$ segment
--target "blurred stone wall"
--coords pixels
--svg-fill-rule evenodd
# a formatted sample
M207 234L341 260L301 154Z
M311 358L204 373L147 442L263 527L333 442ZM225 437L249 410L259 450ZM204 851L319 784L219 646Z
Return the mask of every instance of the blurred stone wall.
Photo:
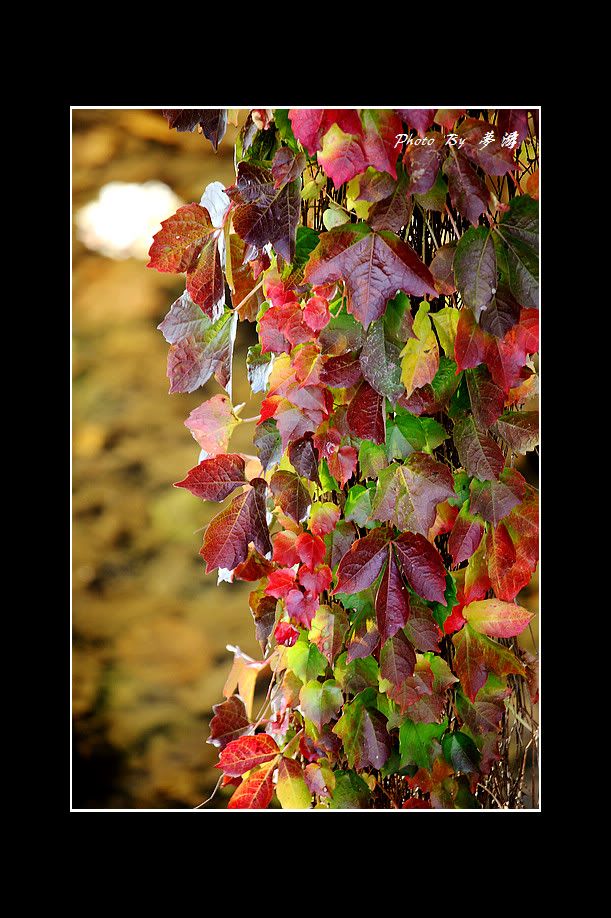
M203 801L218 779L216 750L206 743L211 706L222 699L222 689L232 658L224 647L231 642L254 656L260 655L247 602L248 584L216 585L216 576L205 577L199 552L201 531L217 508L171 486L198 462L199 447L182 423L192 409L220 390L214 381L191 395L168 395L166 360L168 346L156 327L185 285L180 277L158 274L139 259L115 260L88 251L73 232L73 708L74 730L73 807L191 807ZM74 217L109 182L163 181L186 202L198 201L210 180L231 184L234 178L232 149L235 129L230 128L217 154L201 135L171 133L158 111L73 111L73 177ZM250 393L244 370L250 327L240 327L235 359L234 402L249 402ZM237 451L252 452L252 424L237 429L231 444ZM258 413L258 403L251 404L244 416ZM225 805L222 793L214 805Z

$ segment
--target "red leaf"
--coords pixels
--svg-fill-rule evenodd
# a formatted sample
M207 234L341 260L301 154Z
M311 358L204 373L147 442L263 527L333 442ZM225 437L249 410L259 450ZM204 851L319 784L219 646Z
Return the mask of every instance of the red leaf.
M271 170L274 180L274 187L277 189L282 187L289 182L299 179L306 165L306 157L301 153L296 153L287 147L281 147L277 151L274 157Z
M346 420L351 433L364 440L370 440L376 444L384 443L386 437L385 412L384 408L385 402L384 397L377 393L365 379L360 385L351 401L347 411Z
M272 777L274 766L271 765L260 769L243 781L234 793L228 804L228 809L266 809L273 798L274 787Z
M270 480L270 486L276 502L289 517L298 523L307 517L311 503L310 495L298 475L287 471L277 471Z
M259 323L259 335L262 353L272 352L278 354L291 352L293 346L309 341L312 333L303 321L303 312L298 302L290 301L282 305L272 306L265 312Z
M226 454L203 460L199 465L190 470L185 479L174 484L174 486L187 489L194 495L203 499L221 502L238 487L246 482L244 458L236 454Z
M333 388L350 388L359 382L362 377L362 372L358 353L350 351L343 354L328 358L325 362L321 371L321 382Z
M338 570L338 583L332 593L342 592L351 594L358 593L370 586L380 574L388 556L388 536L383 529L375 529L366 536L354 542L347 553L342 557Z
M296 539L295 548L298 556L302 564L306 565L309 570L313 571L315 567L323 562L326 551L326 547L323 539L310 533L304 532Z
M416 130L421 137L425 135L426 132L432 124L435 116L435 109L430 109L421 108L417 109L399 109L395 111L410 128Z
M342 489L354 473L357 465L358 457L356 449L350 446L343 446L336 452L332 454L327 460L330 473L338 480Z
M288 455L289 460L299 475L313 482L319 483L318 468L318 456L317 451L313 443L311 433L304 436L296 440L289 446Z
M219 567L232 570L248 556L248 545L252 541L259 552L264 555L270 553L272 549L266 518L265 500L266 482L261 479L254 479L251 483L251 487L234 499L230 505L213 518L206 530L200 552L206 563L206 574Z
M323 537L334 530L340 516L340 508L336 505L330 502L313 504L310 512L309 523L309 528L314 535Z
M467 386L474 418L478 425L485 429L490 427L502 414L505 400L505 394L502 388L492 381L489 373L485 367L479 367L466 374Z
M464 691L471 701L475 701L475 696L486 680L489 672L502 676L512 673L524 675L525 671L523 666L509 649L476 632L467 622L464 627L453 636L452 640L456 650L454 665Z
M403 159L409 178L407 194L425 194L431 189L435 182L444 157L443 153L444 141L443 135L437 132L432 132L426 135L427 144L409 145Z
M149 251L150 261L146 267L152 267L161 272L176 273L184 273L193 268L204 244L215 230L207 209L196 203L192 203L180 207L174 215L162 222L162 228L155 236Z
M252 547L249 551L247 559L236 567L233 572L234 579L249 582L257 581L266 576L274 570L273 564L264 558Z
M490 481L498 478L504 468L505 458L501 450L492 438L478 429L473 418L468 416L454 423L454 444L463 467L469 475L484 481Z
M489 201L489 193L478 176L461 153L451 149L450 154L446 159L443 166L443 172L448 179L448 188L452 205L474 225L478 224L480 215L487 209Z
M328 324L331 318L327 300L319 296L313 296L306 303L303 312L303 318L308 327L314 332L318 332Z
M475 367L484 362L487 356L488 338L477 323L471 310L463 308L460 312L455 341L455 358L458 371Z
M375 495L372 501L372 518L384 522L391 522L401 530L417 532L426 537L435 521L437 505L445 500L455 497L453 478L448 467L422 452L415 452L410 455L404 464L393 463L380 471Z
M401 575L391 548L391 543L388 543L388 557L389 561L377 592L375 606L378 630L383 643L394 636L407 623L410 613L409 593L402 580Z
M280 568L270 573L268 577L268 583L264 590L266 594L277 599L286 598L291 589L295 587L296 572L291 568Z
M441 556L434 546L422 534L411 532L405 532L393 542L396 554L404 574L415 592L426 599L437 602L445 606L446 571Z
M233 213L233 225L236 232L243 240L261 250L269 242L288 263L292 262L295 255L296 232L300 216L300 181L293 181L277 189L275 185L273 174L267 170L248 162L241 161L238 165L238 173L236 183L227 193L237 206Z
M337 124L333 124L324 137L321 151L316 158L326 174L333 182L335 188L339 188L345 183L351 181L355 176L364 172L368 165L367 156L358 137L342 131Z
M411 644L401 630L383 644L380 654L380 677L391 685L392 689L396 689L407 679L413 675L416 662L416 654ZM393 697L390 691L388 696Z
M361 133L362 125L357 111L348 109L341 110L293 109L288 111L294 135L306 149L309 155L313 156L322 147L322 139L332 125L337 124L345 133L357 135Z
M207 742L222 749L250 729L251 725L246 713L244 703L239 695L233 694L227 700L213 706L214 715L210 721L210 733Z
M469 559L478 547L481 541L484 532L484 528L481 520L471 514L464 504L457 518L448 541L448 550L453 559L455 565Z
M500 480L480 482L475 479L471 482L470 491L470 511L480 515L483 519L496 525L520 502L525 492L526 483L524 477L515 469L505 468L500 476Z
M234 428L239 422L233 412L231 401L227 395L216 395L209 399L191 412L184 424L191 431L192 435L209 457L227 453L230 436Z
M279 622L274 631L274 636L278 644L289 647L293 646L296 642L300 633L294 626L287 622Z
M402 806L402 809L432 809L432 803L428 800L412 797L405 801Z
M229 743L221 752L219 758L219 763L215 766L231 777L238 777L246 772L275 758L280 752L275 740L268 734L262 733L252 736L243 736Z
M152 267L161 272L176 273L187 272L187 291L193 301L211 318L215 318L224 304L224 282L217 245L218 230L214 228L207 209L196 203L192 203L179 208L175 215L162 222L162 228L156 235L149 251L150 261L146 267Z
M288 531L283 531L276 534L273 539L273 553L272 560L286 567L291 567L299 562L299 557L298 557L295 545L297 537L296 533Z
M364 109L361 114L361 118L364 130L362 145L368 165L372 166L379 171L388 173L395 179L397 178L396 163L399 150L396 146L396 138L402 127L400 119L389 109L374 110Z
M332 580L332 573L330 568L326 565L321 564L313 571L305 565L300 568L298 578L300 583L310 596L319 596L324 591L328 590Z
M305 628L310 629L313 618L319 606L319 601L317 596L313 596L304 593L298 589L293 589L288 594L285 601L286 609L291 619Z
M465 118L456 132L464 142L460 150L490 176L501 176L517 168L513 152L509 147L502 147L500 138L492 125L486 121L470 118ZM486 136L491 134L495 138L489 143L484 143Z
M414 251L404 242L389 232L372 233L367 231L366 225L360 224L349 228L342 226L323 234L319 244L311 254L305 272L304 279L307 283L320 284L344 278L348 294L347 309L367 328L371 322L383 315L388 299L395 296L398 290L418 296L428 294L436 296L433 277Z

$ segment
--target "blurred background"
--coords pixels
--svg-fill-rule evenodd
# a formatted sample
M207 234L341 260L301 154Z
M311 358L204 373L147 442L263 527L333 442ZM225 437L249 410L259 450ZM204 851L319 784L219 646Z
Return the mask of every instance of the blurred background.
M206 577L200 555L202 529L218 509L171 485L197 463L200 449L183 423L191 410L220 390L214 380L196 393L168 395L166 372L167 343L156 327L184 288L184 278L145 268L152 236L181 203L198 202L209 181L234 181L233 144L238 130L230 125L217 153L201 135L170 131L160 112L141 110L73 110L73 635L73 808L191 808L208 797L218 778L217 750L206 742L213 704L219 703L233 657L225 648L231 643L257 659L260 655L248 602L249 583L217 584L215 574ZM239 324L234 363L234 403L247 402L243 416L258 414L258 403L251 399L245 371L246 348L256 340L253 325ZM234 451L252 453L252 425L239 425L231 441ZM518 601L537 612L537 576ZM225 807L230 790L218 792L212 807ZM520 469L536 485L535 460ZM528 631L520 642L533 649Z

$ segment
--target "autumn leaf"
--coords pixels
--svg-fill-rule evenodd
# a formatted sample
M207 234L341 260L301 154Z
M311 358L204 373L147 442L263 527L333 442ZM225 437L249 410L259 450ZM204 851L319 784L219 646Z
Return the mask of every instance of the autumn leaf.
M410 128L416 130L421 137L425 135L427 131L432 124L435 116L435 109L430 109L421 108L417 109L397 109L396 112Z
M322 147L322 139L335 123L345 133L359 135L362 130L362 125L357 111L353 109L325 110L311 109L291 109L288 113L294 135L305 148L310 156L314 156Z
M402 631L398 631L394 636L387 640L383 644L380 654L380 691L389 693L389 697L393 697L392 691L398 688L407 679L413 675L416 663L416 655L413 647Z
M406 391L406 398L410 396L415 389L431 383L439 367L439 351L436 338L432 328L429 315L430 303L422 302L414 319L413 328L414 337L409 339L401 353L401 379Z
M306 784L303 766L295 760L283 756L279 762L277 775L276 794L281 805L282 809L309 809L311 805L311 794Z
M228 809L266 809L272 800L274 789L273 778L274 764L269 764L254 772L239 785L227 805Z
M491 437L478 428L472 417L465 417L454 424L454 442L461 464L468 474L482 480L490 481L498 478L503 470L505 462L504 455Z
M273 737L265 733L261 733L253 736L243 736L231 742L221 750L219 762L215 767L232 777L238 777L256 767L270 761L276 757L280 751Z
M418 296L428 294L436 296L432 275L413 250L396 236L386 231L370 232L366 224L356 224L350 227L342 226L323 234L319 244L310 256L304 276L306 283L321 284L341 279L345 281L348 294L347 308L365 327L383 315L387 301L400 290Z
M299 475L286 471L277 471L270 480L270 487L277 503L288 516L298 523L307 517L311 503L311 498Z
M162 272L187 274L186 290L191 299L211 319L216 319L224 306L225 296L225 287L218 249L219 230L214 227L207 209L196 203L181 206L174 215L162 222L162 228L155 236L149 252L150 260L147 266Z
M400 571L389 542L388 549L388 563L377 592L375 605L377 625L382 643L395 636L406 623L410 614L409 593L402 580Z
M448 180L448 188L452 205L463 216L470 221L473 225L477 225L480 215L487 209L489 201L489 193L478 176L469 164L467 159L459 152L451 148L450 153L444 162L442 171Z
M361 693L351 703L344 705L342 716L333 729L343 742L343 748L350 766L360 771L368 767L378 769L382 767L390 754L391 744L390 738L381 715L365 706Z
M463 616L475 631L490 637L507 638L520 634L527 626L534 615L515 603L502 601L498 599L486 600L473 602L464 607L462 611Z
M522 195L510 201L509 210L503 217L496 231L505 244L509 275L509 285L512 293L521 306L527 308L539 308L539 267L538 244L539 228L538 203L527 195Z
M472 227L463 234L458 243L453 263L456 285L463 298L463 303L471 309L478 320L490 303L497 289L497 266L495 250L492 239L492 231L484 227Z
M455 522L448 541L448 550L452 557L455 565L469 559L479 546L484 532L484 526L481 519L463 504Z
M399 151L396 147L396 135L401 132L401 121L390 109L375 110L371 109L364 109L360 112L364 135L362 143L368 165L372 166L379 171L388 173L395 179L397 178L396 163Z
M512 673L525 675L524 667L510 650L485 636L479 633L467 622L463 628L451 637L456 651L454 665L464 691L471 701L474 701L478 691L484 684L489 672L502 676Z
M415 592L424 598L445 605L446 573L442 558L436 548L421 534L414 532L405 532L392 542L396 556L405 576Z
M227 109L219 109L202 110L194 109L165 109L160 112L168 122L170 128L174 128L179 132L192 132L200 125L203 134L211 143L216 153L219 144L225 135L227 123Z
M504 413L497 419L494 430L514 452L523 454L536 448L539 441L539 411L531 411L515 412L509 411Z
M443 135L437 132L431 132L425 135L427 144L412 145L408 146L405 152L403 160L409 179L407 193L419 195L425 194L431 189L435 182L444 157L443 151L444 143Z
M375 496L372 505L372 517L382 522L391 522L401 530L408 530L426 536L434 522L437 504L455 495L452 476L447 466L420 452L415 452L402 464L393 463L387 468L380 472Z
M224 701L213 706L213 716L210 721L210 733L207 742L221 749L251 729L251 725L243 702L239 695L234 694Z
M253 542L258 551L263 555L273 552L266 519L265 496L267 485L263 479L253 479L250 487L232 501L230 505L213 518L206 530L200 552L206 563L206 574L219 567L232 570L248 556L248 543Z
M184 424L191 431L192 435L209 457L227 453L229 440L234 429L241 421L234 414L230 399L227 395L216 395L209 399L191 412Z
M492 523L496 526L521 500L524 495L525 487L525 481L522 475L515 469L507 468L502 471L498 480L490 480L482 482L474 479L470 487L470 513L478 514L485 520Z
M189 471L185 479L173 485L189 490L192 494L205 500L222 501L238 487L246 482L244 460L240 455L232 454L226 454L203 460L197 466Z
M337 573L338 582L332 593L359 593L368 588L380 574L388 556L388 537L383 529L374 529L370 534L354 542L341 559Z
M502 388L493 381L487 368L483 366L479 366L465 373L470 401L474 419L477 425L484 429L488 428L502 415L505 399L505 394Z
M244 241L261 250L268 242L288 262L292 262L295 255L296 234L300 213L300 180L290 182L277 189L272 172L248 162L239 162L236 184L226 190L236 207L233 213L233 225L236 232Z
M350 403L346 416L346 422L351 432L357 437L379 444L384 442L386 438L386 417L384 407L384 397L377 392L365 379L360 385Z

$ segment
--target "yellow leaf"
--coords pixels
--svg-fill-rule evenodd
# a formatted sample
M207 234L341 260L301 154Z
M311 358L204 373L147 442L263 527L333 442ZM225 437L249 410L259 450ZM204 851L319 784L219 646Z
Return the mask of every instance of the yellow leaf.
M442 347L446 356L453 359L454 357L454 346L459 318L460 314L459 310L453 307L445 307L436 313L432 314L431 318L435 326Z
M424 300L420 305L413 324L413 330L415 337L408 340L401 354L402 381L405 387L408 399L414 390L431 382L435 375L439 366L439 350L428 313L431 305Z

